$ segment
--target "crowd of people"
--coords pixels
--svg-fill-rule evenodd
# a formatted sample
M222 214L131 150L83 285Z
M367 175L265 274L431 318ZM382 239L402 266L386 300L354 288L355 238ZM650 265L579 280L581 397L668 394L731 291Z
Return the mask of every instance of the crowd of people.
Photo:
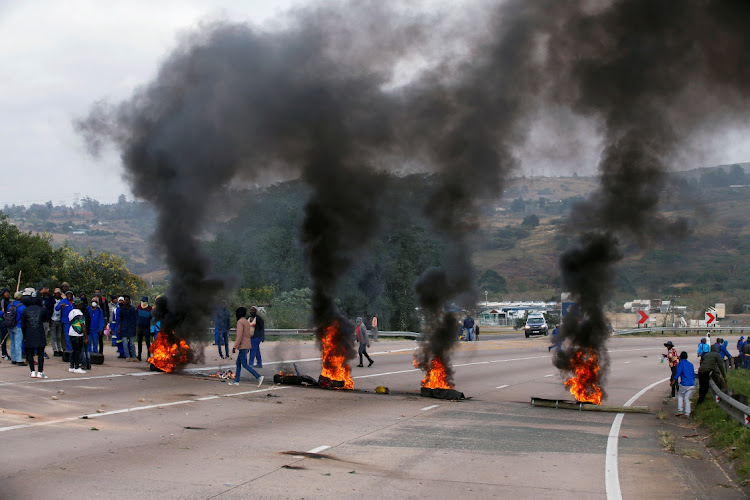
M729 350L727 340L719 338L711 345L705 337L699 341L696 353L699 363L697 374L699 385L697 404L703 403L707 394L712 379L721 388L725 388L728 369L750 369L750 346L742 335L737 343L738 356L733 357ZM664 344L668 352L662 355L662 361L667 360L671 373L670 381L671 389L671 398L678 397L678 415L689 419L691 412L690 400L695 388L696 371L694 366L688 359L688 353L684 350L678 355L673 343L669 341Z
M98 288L90 300L84 292L74 293L66 281L50 293L49 287L29 288L13 293L7 288L0 291L0 333L2 340L2 358L18 366L29 366L32 378L47 378L44 372L44 360L49 358L45 350L49 338L53 356L62 358L69 363L69 372L82 374L91 369L92 359L100 359L104 346L105 337L110 337L113 345L117 347L120 358L135 362L144 360L142 346L146 342L146 360L149 356L151 342L158 330L152 327L152 307L148 302L148 297L143 296L139 305L133 308L130 296L111 297L109 302Z

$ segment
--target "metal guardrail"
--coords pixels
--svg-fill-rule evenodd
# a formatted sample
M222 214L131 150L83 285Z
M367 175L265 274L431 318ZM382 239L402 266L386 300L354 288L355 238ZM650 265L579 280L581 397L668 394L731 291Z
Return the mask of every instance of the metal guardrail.
M266 329L264 333L268 336L315 336L315 329ZM379 331L378 337L403 337L417 339L422 337L422 333L402 331ZM233 328L229 330L231 334L237 331ZM207 329L213 334L214 329L212 328ZM372 336L370 330L370 336Z
M741 403L730 396L721 391L711 378L709 384L711 390L717 398L717 403L724 411L742 424L747 428L750 429L750 407Z
M750 333L750 327L704 327L650 327L630 329L616 330L613 331L613 335L621 335L646 332L653 333L678 332L701 332L712 333L717 332L734 334L732 333L744 333L747 329Z

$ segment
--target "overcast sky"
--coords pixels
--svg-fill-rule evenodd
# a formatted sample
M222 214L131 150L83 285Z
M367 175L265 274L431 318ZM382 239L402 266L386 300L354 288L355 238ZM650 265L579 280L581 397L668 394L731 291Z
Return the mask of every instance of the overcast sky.
M2 84L0 95L0 171L0 205L42 203L49 201L71 205L76 197L90 196L106 203L113 202L123 193L132 198L129 188L121 177L122 169L116 153L110 151L97 161L87 155L81 139L73 130L72 120L86 114L94 101L104 98L116 102L129 96L135 87L149 81L180 35L196 27L201 21L223 19L263 24L276 19L285 11L304 0L139 0L117 1L77 0L0 0L0 80ZM539 175L567 172L565 168L540 159L553 157L570 172L593 173L597 155L594 127L589 123L567 119L557 122L543 115L532 131L523 158L523 173ZM685 158L678 162L684 168L750 161L749 126L711 132L701 139L701 145L685 151Z

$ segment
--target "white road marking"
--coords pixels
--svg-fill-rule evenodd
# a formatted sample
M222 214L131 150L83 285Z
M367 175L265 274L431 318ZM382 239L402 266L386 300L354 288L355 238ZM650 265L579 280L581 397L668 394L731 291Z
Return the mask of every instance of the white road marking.
M551 377L554 375L552 374L548 374L543 377L545 378Z
M330 446L324 445L317 447L306 452L309 453L319 453L325 450L330 448Z
M225 397L233 397L263 392L267 392L277 390L286 389L290 386L276 386L265 389L262 389L209 396L198 398L179 401L155 404L110 411L109 412L88 414L49 421L45 421L4 427L0 427L0 432L8 431L32 427L43 426L80 420L83 419L92 419L107 416L165 407L192 403Z
M627 361L623 362L623 364L627 364L632 363L630 361Z
M618 413L615 417L608 436L606 451L605 470L605 481L607 500L621 500L622 496L619 479L618 464L618 442L621 424L625 413ZM623 406L630 406L641 396L646 392L656 386L669 380L671 378L664 378L642 389L627 401Z
M355 376L351 378L355 379L361 379L374 377L381 376L397 374L415 372L421 370L415 369L409 369L411 370L406 370L390 372L378 373L367 375Z
M508 387L507 383L506 385L504 385L496 387L496 389L502 389Z
M56 378L41 379L19 381L17 382L0 382L0 386L5 385L34 384L40 384L73 381L94 380L98 379L113 378L129 376L141 376L162 375L164 372L138 372L136 373L124 373L94 376L80 377Z
M436 408L440 405L435 404L421 409L421 411L426 411L435 408Z

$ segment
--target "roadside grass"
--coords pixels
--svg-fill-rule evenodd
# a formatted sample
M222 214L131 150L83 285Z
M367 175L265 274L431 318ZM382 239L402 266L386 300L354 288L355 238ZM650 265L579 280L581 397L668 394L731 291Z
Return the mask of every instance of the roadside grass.
M656 414L656 418L661 422L663 422L667 419L668 415L668 414L666 411L662 410Z
M659 431L660 438L663 448L667 451L671 453L675 453L675 441L674 437L672 433L668 431Z
M694 419L709 430L710 441L707 445L721 451L731 460L740 479L744 483L750 482L750 429L746 428L727 414L716 404L714 399L707 397L703 404L695 406L693 414ZM730 370L728 374L728 385L734 392L750 395L750 370Z

